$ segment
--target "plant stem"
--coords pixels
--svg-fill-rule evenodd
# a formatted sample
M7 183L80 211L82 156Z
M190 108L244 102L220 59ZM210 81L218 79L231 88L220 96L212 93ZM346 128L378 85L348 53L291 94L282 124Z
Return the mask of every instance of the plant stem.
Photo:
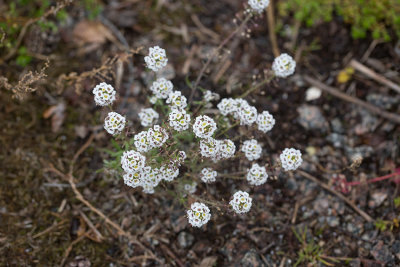
M276 75L272 75L266 78L266 79L259 83L249 89L237 98L243 98L245 97L254 91L258 89L262 86L269 83L275 76Z
M196 90L200 81L203 76L205 71L211 62L211 61L223 47L228 41L234 37L237 33L241 31L245 24L249 21L252 16L251 14L248 14L244 20L242 22L228 37L223 40L219 46L215 49L202 68L192 88L190 97L189 98L189 104L191 104Z
M372 183L377 182L388 179L392 177L400 175L400 171L395 171L397 172L393 173L383 176L370 179L365 182L366 183ZM352 181L354 182L350 182L346 183L346 185L351 186L359 185L363 183L364 182L358 181Z

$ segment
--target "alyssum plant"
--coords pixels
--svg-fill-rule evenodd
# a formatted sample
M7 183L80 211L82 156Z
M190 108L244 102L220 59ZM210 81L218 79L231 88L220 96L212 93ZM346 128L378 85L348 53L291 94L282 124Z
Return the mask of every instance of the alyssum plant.
M122 143L123 150L114 153L120 162L123 172L122 176L126 185L134 188L141 187L145 193L152 194L160 183L171 182L174 186L173 191L179 198L188 194L198 201L191 204L187 211L187 215L190 225L200 227L208 222L211 217L210 209L206 204L212 206L225 207L239 214L248 212L252 205L252 199L248 193L243 191L238 191L233 194L229 203L223 204L219 202L203 199L195 195L197 181L212 183L217 180L220 172L225 177L229 177L222 168L221 161L234 160L244 156L248 161L253 162L244 177L233 177L246 179L251 186L258 186L263 184L269 179L265 165L254 162L261 158L263 150L261 145L254 139L247 140L240 144L234 143L235 139L219 139L236 127L245 127L249 130L256 130L266 133L274 127L275 119L267 110L260 113L243 98L224 98L216 105L220 113L213 118L204 114L204 107L210 106L212 101L219 101L219 95L210 91L205 91L202 100L197 102L197 107L194 111L189 108L187 98L179 91L174 89L172 82L164 78L158 78L152 84L150 88L152 95L149 99L154 108L145 108L139 114L142 128L131 139L127 133L123 131L126 125L126 120L124 116L113 111L111 106L116 98L116 92L112 86L103 82L96 86L93 91L95 101L97 105L111 108L105 120L104 128L110 135L114 136L116 141ZM286 77L294 73L296 62L288 54L282 54L273 61L272 68L272 76L267 78L267 83L274 77ZM149 49L149 54L144 59L147 67L156 73L167 65L168 60L165 50L156 46ZM302 164L301 152L293 148L286 148L280 156L280 166L271 166L278 169L282 168L286 171L297 169ZM249 0L249 4L253 13L259 13L267 7L269 0ZM239 144L240 150L235 146Z

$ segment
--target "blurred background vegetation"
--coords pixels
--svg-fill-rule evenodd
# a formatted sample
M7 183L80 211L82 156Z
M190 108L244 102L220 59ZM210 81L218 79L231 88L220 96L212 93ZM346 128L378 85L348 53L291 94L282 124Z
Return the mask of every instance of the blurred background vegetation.
M285 17L293 14L295 19L306 24L306 26L311 27L323 21L329 22L336 17L351 26L351 34L354 39L366 38L370 33L374 39L382 39L386 41L392 40L394 36L400 38L400 0L286 0L278 2L279 15Z

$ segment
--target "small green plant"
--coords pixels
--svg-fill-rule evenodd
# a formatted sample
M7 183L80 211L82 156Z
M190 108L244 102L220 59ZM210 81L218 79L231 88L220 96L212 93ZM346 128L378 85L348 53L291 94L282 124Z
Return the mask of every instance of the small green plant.
M301 248L298 253L298 258L294 265L295 266L299 266L299 265L308 263L314 265L318 263L321 263L328 266L334 266L334 264L327 261L327 257L330 261L339 262L332 257L326 256L325 257L323 247L316 243L313 237L307 239L307 227L304 227L304 229L298 231L292 226L292 230L297 239L301 244Z
M385 220L379 219L375 222L375 226L378 230L382 231L386 231L387 230L392 231L397 228L399 228L400 224L400 220L396 218L392 219L394 220Z
M400 195L398 198L397 196L394 200L394 204L397 209L400 205Z
M280 2L278 6L281 15L286 16L293 13L296 20L303 22L308 26L312 26L321 21L331 21L334 16L337 15L343 18L344 22L351 24L351 34L354 39L366 38L368 31L374 39L382 39L386 41L391 41L390 31L393 30L398 37L400 37L400 2L397 0L290 0Z

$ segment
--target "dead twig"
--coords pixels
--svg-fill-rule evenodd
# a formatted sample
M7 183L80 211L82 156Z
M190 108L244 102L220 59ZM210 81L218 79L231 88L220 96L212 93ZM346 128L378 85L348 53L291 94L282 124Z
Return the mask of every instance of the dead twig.
M233 38L236 34L242 30L242 29L250 19L251 15L250 14L246 16L246 17L242 22L228 37L224 39L221 43L213 52L208 58L206 62L203 66L193 86L192 87L191 94L189 98L189 104L191 104L196 90L202 77L203 77L205 71L211 62L212 60L217 54L225 45L229 40Z
M55 224L54 224L43 231L33 236L32 235L32 239L35 239L50 232L55 229L64 224L68 221L65 219L66 220L61 220L61 221Z
M137 245L150 255L152 259L157 261L161 264L161 260L156 257L153 252L140 242L137 237L132 235L128 232L124 231L118 224L113 221L101 211L95 207L88 201L86 200L77 188L76 184L74 181L73 173L73 169L74 163L83 152L89 147L93 140L93 134L78 151L74 155L70 165L69 172L65 174L56 168L50 163L47 170L52 172L56 174L62 178L68 181L74 193L76 198L105 221L109 225L116 230L118 235L127 237L131 242Z
M268 26L269 38L272 46L272 50L275 57L278 57L280 54L279 47L278 49L277 39L275 31L275 20L274 11L273 0L271 0L268 6L267 11L267 18Z
M332 95L341 99L360 106L375 114L387 119L397 124L400 124L400 116L396 114L385 111L373 105L359 99L346 94L333 87L328 86L321 82L308 76L304 76L305 81L306 81L312 85L319 88L320 89L331 94Z
M315 177L306 172L301 170L297 170L296 172L305 178L312 181L316 183L321 187L339 198L342 200L360 215L367 221L370 222L374 221L372 217L371 217L365 212L359 208L352 202L350 200L340 193L332 189L326 184L319 180Z
M367 67L356 60L352 59L349 64L349 66L350 66L357 70L361 72L368 77L392 89L398 93L400 93L400 86L391 81L383 76L377 73L373 70Z

